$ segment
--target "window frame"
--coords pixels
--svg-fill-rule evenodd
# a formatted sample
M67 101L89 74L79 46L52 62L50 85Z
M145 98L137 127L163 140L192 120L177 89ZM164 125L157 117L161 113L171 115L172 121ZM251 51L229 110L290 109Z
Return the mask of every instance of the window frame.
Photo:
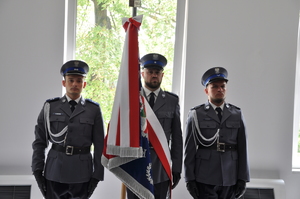
M297 55L296 65L295 82L294 101L294 107L293 126L293 137L292 156L292 171L295 172L300 172L300 153L298 153L298 141L299 137L300 121L300 103L296 103L300 101L300 26L299 26L298 30ZM300 25L300 21L299 24Z
M184 62L183 63L183 59L185 52L184 44L185 42L185 34L184 30L185 30L186 19L185 15L186 5L187 4L186 0L177 0L177 8L176 25L175 36L174 55L173 78L172 86L172 90L179 94L182 86L182 81L177 81L177 79L182 79L184 75L182 70L186 67L182 67ZM74 59L75 55L76 45L76 32L77 4L77 0L65 0L65 18L64 41L64 62L69 60Z

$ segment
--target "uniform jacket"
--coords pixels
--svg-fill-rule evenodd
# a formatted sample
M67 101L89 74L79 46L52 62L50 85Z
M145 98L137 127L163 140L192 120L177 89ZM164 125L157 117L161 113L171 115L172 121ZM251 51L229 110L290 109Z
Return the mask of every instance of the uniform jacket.
M32 166L32 171L40 170L44 170L45 179L62 183L79 183L89 181L91 177L95 178L102 181L104 177L104 169L101 163L101 158L103 146L104 134L104 129L102 116L100 108L97 103L81 98L73 113L71 111L70 106L65 96L61 98L56 98L48 101L50 104L50 111L49 116L51 133L55 134L59 133L64 127L69 126L66 134L56 138L54 137L55 142L59 142L65 138L65 142L60 143L60 145L79 147L87 147L93 144L94 148L93 158L91 153L70 155L50 149L45 164L45 148L47 147L49 140L52 144L54 141L49 137L49 132L45 130L45 126L44 107L41 111L38 117L36 126L35 127L35 139L32 145L33 149Z
M187 121L186 132L184 165L185 173L185 181L190 181L195 180L199 182L212 185L229 186L236 184L238 178L239 179L249 182L249 172L247 150L247 137L244 122L241 111L238 107L226 103L223 109L222 121L220 121L215 111L208 102L192 109L189 114ZM219 135L219 142L233 145L237 145L237 149L234 151L230 151L220 152L214 149L198 148L200 144L199 140L205 144L209 144L201 139L198 132L193 131L193 127L194 117L192 113L194 109L196 112L199 127L202 134L205 138L211 138L220 128Z
M172 172L176 172L181 173L182 167L183 146L181 125L180 118L180 113L179 100L178 96L172 93L160 90L160 91L157 97L154 105L153 110L159 121L163 129L170 146L172 165ZM151 148L152 173L153 177L154 184L169 180L169 179L158 157L153 148ZM146 98L144 91L143 94Z

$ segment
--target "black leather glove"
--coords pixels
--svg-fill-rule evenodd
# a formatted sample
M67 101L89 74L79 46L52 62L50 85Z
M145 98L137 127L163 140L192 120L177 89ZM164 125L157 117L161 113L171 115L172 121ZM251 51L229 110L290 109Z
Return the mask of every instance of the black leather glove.
M39 188L44 198L46 197L46 180L44 176L43 175L43 171L41 170L37 170L36 172L35 170L33 174L37 182Z
M173 180L172 189L174 189L178 184L181 178L181 176L179 172L172 172Z
M246 190L246 182L242 180L237 180L235 192L235 197L238 199L243 196Z
M195 199L198 199L199 195L199 192L197 186L196 181L189 181L189 183L188 181L186 185L188 192L189 190L190 195Z
M88 198L90 198L94 191L97 186L97 185L99 181L98 179L92 178L91 179L89 183L88 190Z

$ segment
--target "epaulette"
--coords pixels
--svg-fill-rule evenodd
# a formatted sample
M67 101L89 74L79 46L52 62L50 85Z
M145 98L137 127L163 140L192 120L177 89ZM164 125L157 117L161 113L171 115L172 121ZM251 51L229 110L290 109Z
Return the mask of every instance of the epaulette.
M189 110L195 110L205 105L206 104L201 104L199 105L194 107Z
M86 101L94 104L98 106L99 106L99 103L96 102L90 99L85 99Z
M54 97L56 98L51 98L46 100L46 102L51 102L56 101L60 99L60 97Z
M179 98L177 97L179 96L174 93L168 91L164 91L164 92L169 94L173 96Z
M228 103L230 106L235 108L239 110L240 110L240 108L232 104Z

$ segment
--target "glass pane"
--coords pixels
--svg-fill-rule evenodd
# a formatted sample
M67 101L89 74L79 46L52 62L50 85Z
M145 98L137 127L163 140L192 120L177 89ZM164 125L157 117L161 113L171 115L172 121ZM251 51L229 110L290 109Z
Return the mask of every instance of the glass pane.
M100 103L106 126L109 121L112 108L121 59L123 48L125 32L122 26L122 17L132 17L132 8L128 6L129 0L118 0L114 1L104 0L78 0L77 5L76 49L75 58L86 61L90 67L90 71L87 77L88 84L83 94L85 98L89 98ZM166 56L168 63L164 71L165 75L162 84L163 90L171 91L172 85L172 78L175 35L177 0L142 0L142 8L137 8L137 15L143 15L143 21L139 33L139 40L140 56L142 57L144 54L156 52Z
M298 138L298 157L300 157L300 123L299 121L299 125Z

